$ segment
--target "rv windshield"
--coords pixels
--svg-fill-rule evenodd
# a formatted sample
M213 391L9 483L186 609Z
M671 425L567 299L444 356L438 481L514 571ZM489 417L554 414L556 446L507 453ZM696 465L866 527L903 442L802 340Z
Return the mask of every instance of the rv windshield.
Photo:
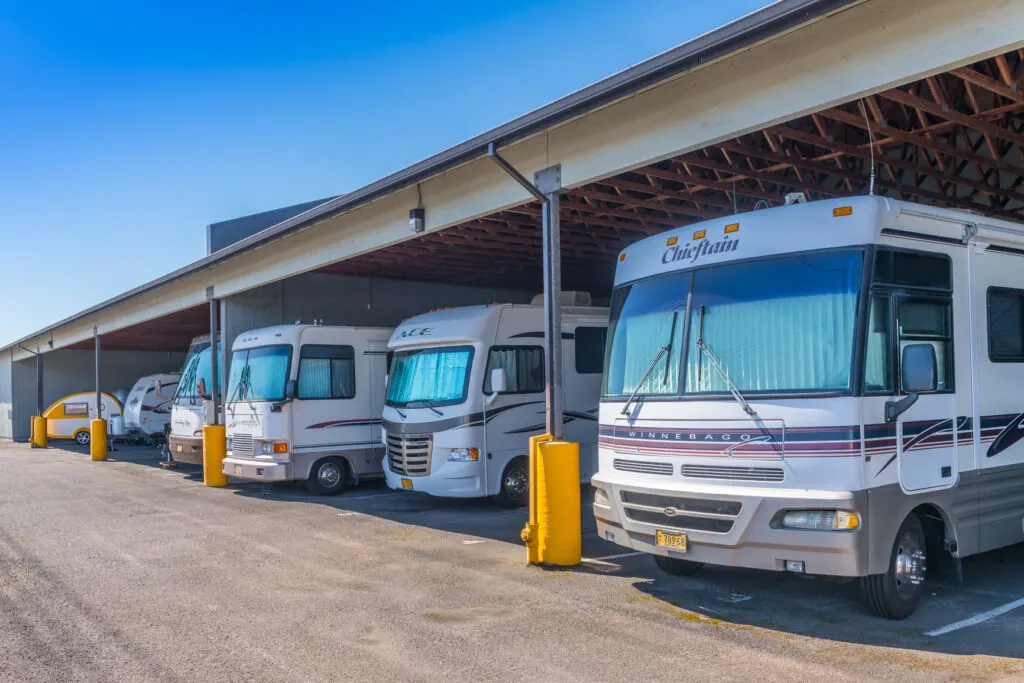
M624 397L635 392L648 368L668 339L675 339L639 392L643 395L720 394L730 391L725 381L712 367L708 356L696 344L701 337L741 393L840 392L851 388L856 315L864 252L859 249L769 258L662 276L629 284L617 289L613 296L603 396Z
M291 345L276 345L234 351L232 358L227 396L230 403L237 400L248 401L282 401L285 397L285 390L289 372L292 350Z
M395 352L386 397L386 404L395 407L416 407L417 403L426 402L434 406L454 405L466 400L473 350L469 345L456 347L421 349Z
M198 397L196 390L196 384L199 377L209 378L211 365L209 348L209 342L192 345L183 367L181 377L175 393L175 399L182 398L193 399Z

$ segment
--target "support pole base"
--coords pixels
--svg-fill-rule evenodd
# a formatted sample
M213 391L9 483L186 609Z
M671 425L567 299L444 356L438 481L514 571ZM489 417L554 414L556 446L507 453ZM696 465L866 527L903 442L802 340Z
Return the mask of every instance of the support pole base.
M203 430L203 477L204 485L211 487L223 487L228 485L227 476L222 472L223 460L226 456L226 429L224 425L206 425Z
M107 426L107 421L103 419L95 419L90 421L90 450L91 460L96 461L103 461L107 460L108 445Z

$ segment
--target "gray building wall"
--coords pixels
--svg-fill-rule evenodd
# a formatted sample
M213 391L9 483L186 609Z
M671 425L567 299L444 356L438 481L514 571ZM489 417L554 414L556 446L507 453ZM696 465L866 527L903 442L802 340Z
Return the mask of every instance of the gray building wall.
M13 401L12 352L6 352L0 358L0 441L10 440L14 439Z

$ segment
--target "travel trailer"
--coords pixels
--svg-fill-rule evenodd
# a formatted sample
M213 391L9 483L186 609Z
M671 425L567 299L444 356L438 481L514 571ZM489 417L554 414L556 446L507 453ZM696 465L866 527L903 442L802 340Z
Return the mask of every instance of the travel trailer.
M231 369L226 399L228 453L223 463L223 472L230 476L250 480L276 482L302 480L313 494L334 495L365 477L380 477L383 453L380 432L386 370L387 342L392 328L349 327L295 324L253 330L240 335L233 343Z
M165 373L145 376L139 379L130 391L124 404L124 420L125 438L140 441L153 445L164 438L164 427L170 423L172 398L176 391L180 375L176 373Z
M896 620L912 614L922 595L926 571L944 552L958 559L1024 540L1024 394L1024 227L974 214L870 197L797 204L710 221L647 238L625 249L617 261L600 416L600 458L593 509L602 538L649 554L666 573L687 575L707 564L858 578L871 610Z
M171 400L171 428L168 437L168 449L175 462L201 465L203 456L202 441L203 425L212 423L210 412L213 408L209 387L212 386L210 334L193 338L181 372L180 378ZM224 358L218 342L219 358ZM160 391L160 398L170 395ZM222 362L219 366L221 373L223 366Z
M388 345L393 354L383 416L383 426L387 452L386 479L390 488L420 491L440 497L495 497L499 504L515 508L528 503L528 465L529 437L545 432L545 371L543 341L544 318L539 296L530 305L498 304L439 310L408 319L395 330ZM588 481L596 468L597 410L608 310L590 306L589 294L566 291L563 295L563 366L565 393L565 439L580 443L580 468L583 481Z
M43 415L47 420L47 439L74 439L79 445L88 445L91 439L90 430L90 422L97 417L108 420L108 432L112 421L122 415L122 406L115 397L105 392L101 394L100 411L97 415L96 391L89 391L72 394L59 399L47 408Z

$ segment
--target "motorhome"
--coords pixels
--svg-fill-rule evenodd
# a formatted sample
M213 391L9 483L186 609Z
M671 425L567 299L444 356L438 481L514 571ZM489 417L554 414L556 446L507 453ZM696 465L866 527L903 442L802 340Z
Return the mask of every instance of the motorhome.
M91 442L90 421L99 418L108 420L108 431L113 420L122 416L122 404L113 396L105 392L101 393L100 410L97 414L96 391L87 391L69 395L57 400L43 412L43 417L47 418L47 439L72 439L80 445L87 445Z
M795 204L692 225L639 241L621 252L616 270L600 416L600 458L593 509L602 538L651 555L664 571L685 576L708 564L859 578L870 608L882 617L905 618L921 599L926 571L947 552L954 560L1024 540L1024 394L1024 226L971 214L871 196Z
M202 441L203 428L205 424L212 424L213 403L210 393L212 385L210 334L195 337L191 343L175 390L171 397L171 428L168 437L168 449L172 458L177 462L201 465L203 456ZM223 353L218 342L218 357L223 360ZM160 392L160 397L167 397L166 393ZM222 375L223 362L219 366ZM223 395L221 390L217 396Z
M223 472L231 477L270 482L302 480L314 494L334 495L363 478L381 476L383 451L380 429L386 371L387 344L392 328L350 327L295 324L253 330L240 335L233 344L225 409L228 454L223 463Z
M531 305L497 304L439 310L411 318L397 327L388 345L393 354L383 416L383 427L387 450L386 479L391 488L419 491L442 497L473 497L496 496L497 503L514 508L528 503L528 438L545 432L544 310L537 296ZM581 475L586 482L596 469L597 410L608 310L591 306L586 293L564 292L562 337L565 398L565 438L580 443Z
M164 438L164 427L170 423L172 398L176 391L180 375L176 373L151 374L141 378L133 385L124 403L124 422L125 438L145 442L151 446Z

